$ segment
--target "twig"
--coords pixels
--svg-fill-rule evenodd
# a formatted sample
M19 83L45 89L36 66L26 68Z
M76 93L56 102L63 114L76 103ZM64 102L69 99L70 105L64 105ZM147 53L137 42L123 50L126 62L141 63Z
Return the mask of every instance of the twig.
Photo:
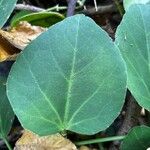
M95 0L94 1L95 10L98 11L97 5L97 1Z
M141 108L135 100L131 94L129 94L127 103L126 108L126 110L124 120L122 125L118 132L118 135L122 135L127 134L130 129L135 126L139 124L139 119L141 115Z
M55 6L47 9L44 11L55 11L59 12L61 10L67 10L67 7L65 6L61 6L57 5Z
M77 12L79 13L88 14L86 15L100 14L109 13L116 12L117 10L114 4L109 4L111 5L101 6L97 6L97 11L95 11L95 7L91 7L91 8ZM56 10L57 11L61 10L65 10L68 8L64 6L59 6L57 5L53 7L46 9L41 8L30 5L18 4L17 4L15 8L17 10L26 10L34 12L48 11L52 11ZM83 5L76 7L76 9L82 8Z
M68 2L67 16L68 17L74 15L75 10L76 6L77 0L67 0Z
M115 5L114 4L110 4L110 5L101 6L97 6L97 10L96 12L95 7L90 8L85 10L80 11L79 13L83 13L88 15L99 14L109 13L116 12L117 11Z
M25 10L29 11L36 12L44 11L45 9L37 7L31 5L17 4L15 8L17 10Z

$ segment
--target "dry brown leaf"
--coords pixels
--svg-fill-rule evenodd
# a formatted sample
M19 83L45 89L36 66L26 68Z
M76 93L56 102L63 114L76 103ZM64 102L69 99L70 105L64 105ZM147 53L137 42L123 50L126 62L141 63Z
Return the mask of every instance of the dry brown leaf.
M8 32L6 31L0 30L0 62L6 60L12 59L12 58L16 57L16 53L17 55L20 51L18 50L23 50L28 44L43 32L47 29L37 26L33 26L27 22L23 21L24 22L19 22L21 23L17 26L13 28L9 31Z
M76 146L70 141L62 136L63 135L57 134L56 134L48 136L40 137L37 135L29 131L25 131L21 138L17 141L16 146L14 150L77 150Z
M18 53L21 51L12 45L6 40L1 36L0 37L0 62L7 60L9 60L13 59L17 56L17 52Z

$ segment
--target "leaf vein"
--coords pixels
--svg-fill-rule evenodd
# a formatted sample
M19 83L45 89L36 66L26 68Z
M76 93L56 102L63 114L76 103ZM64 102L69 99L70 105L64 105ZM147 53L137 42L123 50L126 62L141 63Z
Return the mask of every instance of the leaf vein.
M75 117L84 106L95 96L101 87L105 82L106 80L107 82L107 79L111 76L112 76L113 73L115 69L112 71L111 72L102 82L98 87L92 94L89 98L86 99L74 113L71 118L68 124L72 124L71 123ZM115 66L114 68L116 68Z
M25 56L23 55L22 55L24 59L25 60L28 67L31 75L34 80L35 84L37 85L38 89L44 98L44 99L49 105L51 110L52 108L53 111L56 115L61 125L61 121L62 122L58 113L50 101L50 100L47 96L43 91L40 86L36 78L33 73L29 64Z

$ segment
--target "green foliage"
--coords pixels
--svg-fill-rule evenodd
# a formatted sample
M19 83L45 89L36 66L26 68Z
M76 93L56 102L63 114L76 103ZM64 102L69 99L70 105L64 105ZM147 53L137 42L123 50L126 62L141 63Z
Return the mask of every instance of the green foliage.
M15 26L21 21L26 21L32 24L33 25L35 25L45 27L49 27L54 24L63 20L64 18L64 16L59 13L55 12L46 12L42 11L44 12L33 13L27 14L17 18L18 19L12 20L14 21L10 24L13 26Z
M135 4L146 4L150 3L150 0L124 0L123 3L126 10L132 5Z
M128 87L131 92L140 105L148 110L150 110L150 62L150 15L150 9L149 5L134 5L129 8L129 9L124 16L122 21L120 25L117 30L116 37L116 41L115 41L119 48L126 63L127 67L128 77L128 82L127 80Z
M32 13L31 11L23 10L19 12L14 15L11 20L11 27L15 26L16 22L18 22L18 18L19 19L24 16Z
M6 93L6 79L0 76L0 138L6 138L8 133L9 133L11 127L13 122L14 116L14 114L7 98Z
M0 28L3 26L9 17L13 10L17 1L18 0L0 0Z
M128 134L123 141L122 145L121 146L121 150L145 150L150 147L150 127L144 126L140 126L136 127L132 128L132 129Z
M140 105L148 110L150 110L150 50L150 5L142 5L150 2L150 0L124 0L125 9L128 10L124 16L122 21L116 32L116 39L114 44L105 31L100 28L89 18L82 15L78 15L67 18L63 22L64 16L58 13L45 11L37 13L23 12L16 15L11 23L12 26L16 26L20 21L27 21L33 25L48 27L60 21L61 22L53 26L29 44L18 58L9 75L7 87L7 92L10 102L8 101L6 94L6 78L0 77L0 136L5 142L9 149L11 149L6 138L11 128L14 117L14 113L10 105L11 104L23 127L28 129L40 135L47 135L60 132L64 132L67 130L82 134L90 135L106 129L113 122L120 112L123 104L126 92L126 75L127 77L127 86ZM150 147L150 127L140 126L132 129L125 138L124 136L114 137L109 137L104 139L94 140L90 142L104 142L116 139L124 139L120 149L123 150L144 150ZM15 5L17 0L0 0L0 27L2 27L10 15ZM87 141L83 142L78 142L78 144L89 143ZM124 61L125 60L127 68L127 76Z
M16 62L13 66L8 79L7 92L9 99L16 114L24 127L41 135L46 135L58 132L63 132L64 130L68 130L83 134L94 134L107 128L114 120L118 116L123 104L126 91L126 71L124 63L118 49L116 47L108 35L89 18L82 15L75 15L77 16L70 17L59 23L53 26L47 31L40 36L29 45L18 58Z
M136 4L146 4L150 3L150 0L123 0L123 2L125 10L127 10L131 5Z

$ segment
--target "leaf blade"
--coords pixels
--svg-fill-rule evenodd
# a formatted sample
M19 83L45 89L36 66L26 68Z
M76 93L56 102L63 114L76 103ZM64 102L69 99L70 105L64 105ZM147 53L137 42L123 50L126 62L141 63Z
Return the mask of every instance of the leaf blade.
M13 122L14 116L13 110L12 109L7 98L6 93L6 79L4 77L0 76L0 97L1 95L0 100L0 138L6 138L11 128Z
M131 5L136 4L149 4L150 2L150 0L124 0L123 3L124 6L126 11L127 11L127 10Z
M1 9L0 18L0 27L2 27L5 23L12 12L14 8L17 1L18 0L10 0L4 1L6 0L0 0L0 11Z
M10 101L14 108L17 115L24 126L29 129L39 134L44 135L51 134L55 132L60 132L64 130L69 130L84 134L93 134L108 127L112 123L119 113L124 102L124 98L126 90L126 69L120 53L106 33L101 29L89 18L82 15L76 15L76 16L68 18L52 27L31 43L18 58L16 63L13 67L9 77L7 91ZM27 123L31 114L37 116L40 114L45 118L54 122L59 126L57 127L53 125L51 129L49 128L50 124L45 125L43 122L32 120L32 124ZM87 101L88 105L81 110L83 111L78 110L81 104L85 102L88 97L94 92L104 79L104 77L111 75L111 81L106 80L104 83L105 87L101 86L98 92L90 102ZM105 113L103 116L100 114L94 119L98 122L90 131L88 126L93 126L93 121L87 121L79 126L77 125L71 126L70 121L76 111L80 112L74 118L71 122L75 124L87 118L93 120L92 117L97 115L100 109L104 108L101 113ZM56 114L48 106L45 102L41 94L37 90L36 84L37 81L43 91L47 96L60 117L62 122L61 123ZM28 111L29 116L25 118L16 108L18 105L18 107L22 106L23 113ZM31 69L36 79L36 82L32 76ZM107 120L102 117L111 116ZM108 107L104 104L107 100ZM32 108L30 108L30 104L32 101ZM20 102L18 97L22 97ZM93 113L88 113L90 109ZM109 72L112 68L112 74ZM38 122L35 129L35 123ZM13 97L15 92L16 97ZM86 37L93 37L89 39ZM111 114L107 115L109 111ZM26 61L22 58L25 57ZM103 123L100 122L104 119ZM26 65L28 61L28 66ZM19 75L21 71L21 75Z
M149 100L150 94L150 84L149 86L150 80L149 81L150 67L149 68L150 61L150 52L149 54L150 48L149 41L150 39L148 35L149 31L149 18L147 21L147 15L148 17L150 11L150 7L147 5L135 5L130 7L128 11L124 17L123 20L116 33L116 41L115 41L119 48L127 65L128 81L127 80L128 87L131 92L141 106L149 110L150 108L150 104ZM127 21L132 20L132 23ZM130 32L128 30L132 29ZM142 68L141 66L142 63Z
M150 128L146 126L138 126L136 127L135 127L132 129L131 130L128 134L123 141L123 143L121 145L121 150L135 150L133 149L140 150L144 150L148 148L149 146L150 148L150 141L149 143L150 133Z

